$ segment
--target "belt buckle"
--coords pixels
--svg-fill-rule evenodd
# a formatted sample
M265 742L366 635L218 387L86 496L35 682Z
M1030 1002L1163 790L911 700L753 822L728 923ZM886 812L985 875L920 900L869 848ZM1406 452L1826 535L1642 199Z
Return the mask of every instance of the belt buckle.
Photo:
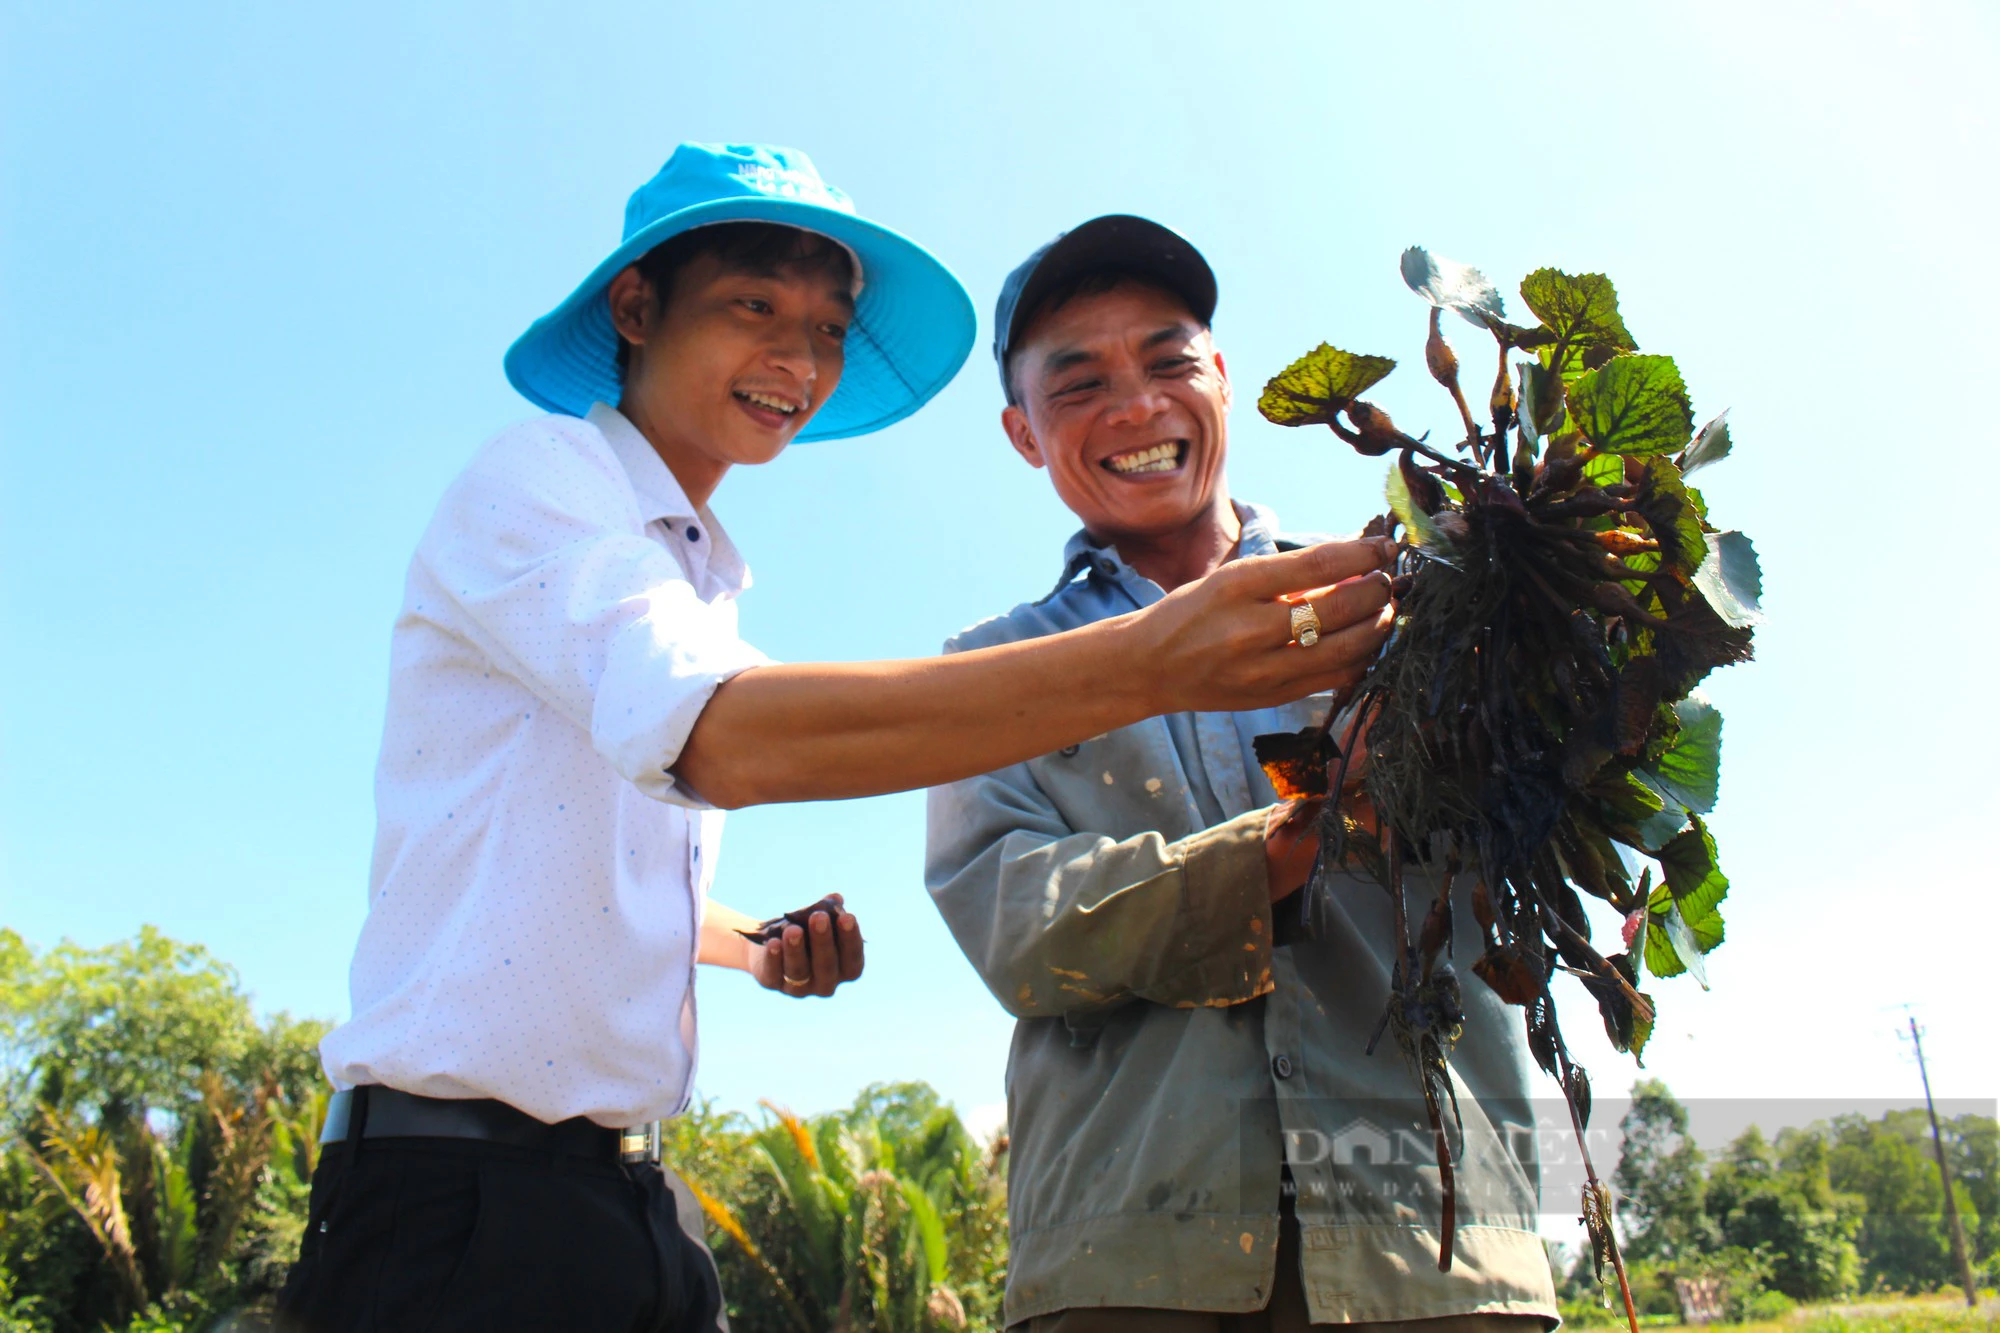
M620 1161L624 1164L659 1163L662 1158L662 1142L660 1122L654 1121L643 1125L628 1127L622 1130L620 1136Z

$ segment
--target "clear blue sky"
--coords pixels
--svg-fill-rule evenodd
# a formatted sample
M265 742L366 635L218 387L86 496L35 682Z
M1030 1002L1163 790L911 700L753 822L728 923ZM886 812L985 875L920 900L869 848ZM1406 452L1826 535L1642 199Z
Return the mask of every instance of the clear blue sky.
M1540 264L1610 272L1641 344L1678 356L1703 415L1732 406L1739 454L1703 479L1719 518L1758 539L1771 615L1756 662L1712 681L1729 721L1719 837L1734 885L1712 993L1667 982L1651 1067L1685 1096L1913 1096L1890 1004L1919 1005L1941 1093L1992 1098L2000 1088L2000 1041L1993 1036L1994 612L1984 486L1994 477L1988 270L2000 207L1996 17L1986 4L1580 6L1020 3L972 5L96 4L0 4L0 710L0 919L37 942L113 940L151 921L234 962L262 1005L338 1018L365 886L390 624L410 549L440 490L485 436L531 411L502 380L499 353L615 242L624 198L681 139L759 139L802 147L871 214L925 241L960 272L985 316L1004 271L1058 229L1107 210L1151 213L1197 239L1222 279L1217 333L1240 387L1231 469L1237 493L1277 505L1294 528L1349 529L1380 506L1380 468L1319 435L1268 427L1249 406L1265 377L1321 338L1406 359L1380 396L1401 424L1449 427L1452 409L1416 367L1424 312L1396 278L1397 252L1420 242L1513 284ZM876 438L811 446L725 483L715 505L757 571L745 632L786 660L926 654L957 628L1046 590L1071 521L998 432L999 392L983 352L928 410ZM703 990L703 1088L732 1105L834 1106L870 1079L925 1077L968 1110L998 1103L1008 1023L958 955L921 890L921 797L750 812L731 821L718 895L760 914L843 890L872 938L870 975L835 1003L794 1004L723 977ZM1631 1077L1586 1011L1568 1027L1607 1096Z

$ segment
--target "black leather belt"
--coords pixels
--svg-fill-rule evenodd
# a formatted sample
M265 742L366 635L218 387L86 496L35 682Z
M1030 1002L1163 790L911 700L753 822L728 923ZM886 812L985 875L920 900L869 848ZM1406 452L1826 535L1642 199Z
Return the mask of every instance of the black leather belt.
M499 1143L544 1152L626 1162L660 1161L659 1123L618 1130L578 1117L553 1124L543 1122L503 1102L489 1099L442 1099L409 1094L383 1085L366 1085L332 1094L319 1142L325 1144L349 1141L358 1123L363 1141L396 1138L447 1138Z

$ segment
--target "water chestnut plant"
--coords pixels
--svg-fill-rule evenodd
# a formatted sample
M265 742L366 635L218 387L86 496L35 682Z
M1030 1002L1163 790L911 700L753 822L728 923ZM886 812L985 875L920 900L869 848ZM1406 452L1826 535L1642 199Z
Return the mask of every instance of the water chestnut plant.
M1387 509L1365 531L1398 538L1395 629L1367 674L1316 729L1258 739L1258 755L1282 796L1309 799L1352 790L1366 799L1325 802L1320 866L1305 891L1307 927L1323 922L1332 868L1355 870L1384 887L1393 902L1395 966L1376 1040L1390 1034L1422 1084L1443 1190L1439 1267L1450 1269L1455 1215L1452 1160L1461 1134L1447 1060L1464 1022L1460 982L1451 957L1454 919L1469 909L1484 941L1471 973L1523 1013L1533 1058L1559 1083L1582 1148L1591 1086L1561 1034L1549 986L1563 976L1588 991L1617 1050L1641 1056L1657 1018L1645 979L1690 975L1706 989L1705 958L1725 937L1720 907L1729 887L1705 818L1717 804L1722 717L1695 689L1713 669L1750 659L1762 589L1756 550L1741 532L1720 530L1688 477L1731 452L1726 413L1696 431L1689 393L1671 357L1641 353L1606 276L1536 270L1519 287L1532 324L1509 324L1500 291L1477 270L1412 247L1400 259L1404 281L1429 307L1423 365L1451 398L1463 436L1441 444L1407 433L1362 395L1394 370L1395 361L1320 345L1268 381L1258 407L1283 426L1324 425L1363 455L1388 458ZM1582 1213L1602 1276L1609 1267L1637 1326L1612 1224L1612 1199L1586 1156ZM1461 386L1461 361L1441 328L1448 311L1492 337L1494 380L1476 408ZM1600 939L1583 897L1609 904L1621 927ZM1405 880L1421 878L1429 901L1409 904Z

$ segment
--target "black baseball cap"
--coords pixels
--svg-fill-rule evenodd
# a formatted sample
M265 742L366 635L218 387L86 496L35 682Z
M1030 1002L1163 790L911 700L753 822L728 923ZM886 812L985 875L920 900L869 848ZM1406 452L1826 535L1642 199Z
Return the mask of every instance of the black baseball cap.
M1187 302L1190 310L1205 326L1211 323L1218 296L1216 278L1204 258L1187 239L1157 222L1131 215L1104 215L1081 224L1040 247L1006 277L996 305L994 324L994 353L1004 389L1012 401L1006 366L1012 346L1046 296L1062 283L1088 270L1106 267L1129 269L1152 276Z

